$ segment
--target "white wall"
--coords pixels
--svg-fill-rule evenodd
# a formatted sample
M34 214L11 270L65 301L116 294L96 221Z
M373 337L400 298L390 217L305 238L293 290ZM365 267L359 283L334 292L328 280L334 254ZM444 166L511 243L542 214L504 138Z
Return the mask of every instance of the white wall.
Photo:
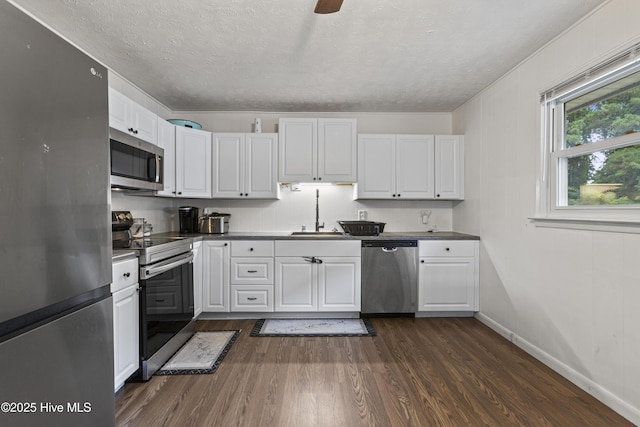
M539 95L542 91L640 40L636 17L640 15L640 3L636 0L612 0L522 63L501 79L453 113L453 133L465 133L465 201L453 206L453 222L455 230L481 235L480 319L585 389L634 422L640 425L640 275L637 270L640 252L640 235L563 229L538 228L528 218L535 216L537 166L541 144Z
M195 206L202 209L207 208L215 212L231 213L230 232L249 232L298 231L303 224L311 231L315 225L315 189L319 188L320 223L325 222L325 232L335 227L342 232L337 220L355 220L359 209L366 209L367 219L387 223L384 231L427 231L436 227L440 231L452 229L451 202L443 201L353 201L353 186L320 185L322 186L305 185L300 187L300 191L292 192L288 186L281 188L281 200L254 200L171 199L130 195L112 191L112 210L130 210L135 217L143 217L154 226L154 232L175 231L179 229L177 214L179 206ZM431 210L431 216L427 225L421 223L421 210Z

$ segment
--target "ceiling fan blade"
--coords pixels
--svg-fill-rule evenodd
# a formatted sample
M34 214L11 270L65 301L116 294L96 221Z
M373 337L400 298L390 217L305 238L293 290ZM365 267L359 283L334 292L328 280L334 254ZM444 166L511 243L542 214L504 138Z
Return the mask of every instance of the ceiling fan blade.
M315 8L314 12L318 14L327 14L331 13L338 12L344 0L318 0Z

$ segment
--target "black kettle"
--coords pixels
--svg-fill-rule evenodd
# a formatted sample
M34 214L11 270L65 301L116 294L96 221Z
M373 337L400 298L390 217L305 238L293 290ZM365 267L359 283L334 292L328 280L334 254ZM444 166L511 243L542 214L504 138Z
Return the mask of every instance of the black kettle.
M179 207L179 234L189 234L198 232L198 228L199 210L197 207L187 206Z

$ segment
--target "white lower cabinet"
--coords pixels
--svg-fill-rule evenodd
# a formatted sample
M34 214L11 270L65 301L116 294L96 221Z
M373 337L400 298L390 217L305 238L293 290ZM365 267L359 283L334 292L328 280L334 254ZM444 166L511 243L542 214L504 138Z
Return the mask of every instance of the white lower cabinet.
M202 252L201 248L202 244L201 240L193 243L193 251L194 255L193 264L193 277L194 293L193 297L194 319L198 317L203 311L203 273Z
M419 271L418 310L424 312L474 312L479 310L479 288L479 271L478 262L479 242L475 240L463 241L419 241Z
M230 284L229 280L230 258L230 241L206 240L202 242L201 252L202 251L203 308L203 312L229 312L230 308L229 301Z
M360 311L360 286L361 274L360 241L275 241L275 311L284 312L325 311L338 312L342 311L353 312Z
M259 240L257 241L231 241L231 312L274 312L274 242L269 240Z
M113 263L113 281L111 288L113 299L114 347L114 382L116 391L123 386L125 380L139 368L139 305L138 262L136 258Z

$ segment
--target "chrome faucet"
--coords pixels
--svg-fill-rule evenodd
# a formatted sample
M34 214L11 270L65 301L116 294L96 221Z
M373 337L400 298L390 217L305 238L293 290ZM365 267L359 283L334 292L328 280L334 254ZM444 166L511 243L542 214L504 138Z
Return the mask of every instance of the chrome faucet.
M315 232L319 232L320 228L324 228L325 226L324 221L321 225L319 222L319 189L316 189L316 211L315 228Z

